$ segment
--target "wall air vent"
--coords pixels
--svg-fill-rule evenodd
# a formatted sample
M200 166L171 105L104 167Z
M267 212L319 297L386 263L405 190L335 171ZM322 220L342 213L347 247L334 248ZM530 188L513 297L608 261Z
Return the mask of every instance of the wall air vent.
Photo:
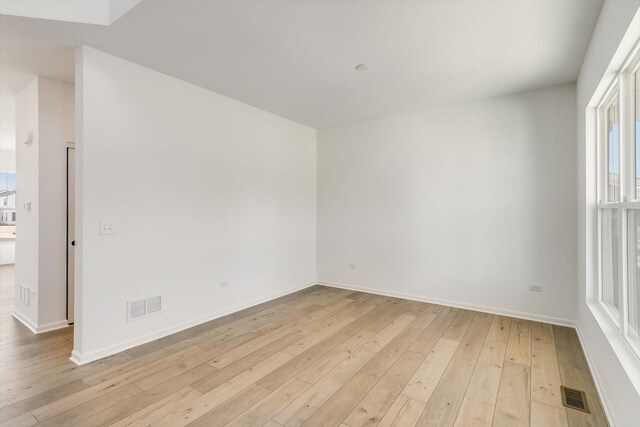
M154 297L149 298L146 300L147 304L147 314L151 314L153 313L160 312L161 310L161 298L160 296L156 296Z
M127 315L128 321L134 320L139 318L158 313L162 311L162 296L155 296L146 299L142 299L133 301L129 301L127 304Z

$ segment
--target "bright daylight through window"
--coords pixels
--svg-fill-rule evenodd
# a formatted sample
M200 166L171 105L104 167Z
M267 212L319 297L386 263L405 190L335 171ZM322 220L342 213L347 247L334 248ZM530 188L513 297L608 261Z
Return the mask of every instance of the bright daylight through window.
M600 276L599 299L605 310L633 348L640 356L640 70L640 58L638 54L619 74L598 107L598 167L599 183L598 187L599 213L599 270Z

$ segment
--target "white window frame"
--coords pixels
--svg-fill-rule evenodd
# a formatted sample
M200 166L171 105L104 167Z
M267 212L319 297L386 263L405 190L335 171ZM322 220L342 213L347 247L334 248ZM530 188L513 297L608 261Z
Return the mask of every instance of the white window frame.
M631 77L640 70L640 42L634 49L604 93L596 107L596 120L595 127L597 154L596 164L597 172L597 249L598 277L597 302L604 311L615 328L619 330L638 357L640 357L640 344L629 335L629 257L637 249L628 247L628 220L629 212L640 211L640 192L636 193L635 146L635 80ZM614 284L618 289L620 298L618 311L603 300L603 238L602 234L603 224L603 210L614 210L617 217L618 250L618 283ZM606 112L614 103L618 103L619 125L619 201L608 201L608 179L609 175L608 158L608 130L606 126Z
M598 141L598 170L599 174L598 185L598 194L599 206L607 205L612 208L617 206L617 204L623 200L613 201L608 201L608 189L606 176L608 173L609 160L608 155L608 136L605 124L606 120L606 110L617 102L619 105L620 93L619 76L617 76L610 85L597 108L597 122L596 129ZM620 196L622 196L623 190L623 183L621 178L620 183ZM620 156L622 159L622 141L620 141ZM620 174L622 177L623 168L622 162L620 165Z
M628 115L629 123L627 127L629 144L628 168L629 172L628 177L628 186L630 194L635 194L634 204L640 204L640 191L637 186L636 155L636 117L638 113L636 109L638 102L636 98L640 96L636 90L636 81L633 77L640 72L640 42L634 50L634 54L625 74L627 89L626 95L628 107ZM623 298L626 310L624 327L622 328L622 332L630 345L640 358L640 339L630 339L630 327L629 302L630 290L626 279L623 287L624 291ZM627 246L627 250L634 256L630 259L635 259L637 249L635 245L631 247ZM628 215L624 222L626 226L628 219ZM625 280L628 273L628 269L625 274ZM630 254L626 254L628 260ZM640 277L635 279L640 281ZM638 312L636 316L640 315Z

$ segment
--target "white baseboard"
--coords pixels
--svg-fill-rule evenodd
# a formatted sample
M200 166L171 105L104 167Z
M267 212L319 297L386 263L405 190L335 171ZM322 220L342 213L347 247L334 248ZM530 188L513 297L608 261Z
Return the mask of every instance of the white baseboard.
M67 327L69 326L66 320L59 321L41 325L37 325L33 323L25 317L16 311L12 311L12 317L13 317L20 322L32 332L35 334L39 334Z
M81 365L89 362L82 362L81 357L75 350L73 350L69 359L70 360L77 365Z
M380 295L400 298L429 303L465 309L529 320L570 327L575 327L576 323L574 320L553 317L531 313L501 309L497 308L455 301L433 298L420 295L383 290L362 286L326 281L319 281L318 284L338 288L356 291L360 291Z
M604 389L598 372L595 368L596 364L592 363L592 358L586 344L580 325L576 323L576 329L581 346L591 373L592 378L602 406L610 426L611 427L616 427L612 416L612 412L608 404L608 400L605 395Z
M51 331L63 328L69 327L68 321L66 320L60 320L62 321L52 322L47 324L41 325L38 328L38 333L48 332Z
M181 331L198 325L251 307L307 288L316 285L316 281L297 287L291 288L271 295L266 297L260 298L226 309L220 310L216 312L172 326L168 328L111 346L85 354L74 349L70 358L71 361L78 365L83 365L112 355Z
M32 332L32 333L37 334L37 326L30 321L25 317L19 313L15 311L12 312L12 317L19 321L20 322Z

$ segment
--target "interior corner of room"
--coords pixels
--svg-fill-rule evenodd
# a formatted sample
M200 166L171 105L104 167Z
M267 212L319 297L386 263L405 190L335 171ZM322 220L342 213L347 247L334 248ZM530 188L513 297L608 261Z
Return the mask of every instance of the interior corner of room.
M345 2L102 0L90 3L2 1L0 10L0 206L0 423L103 425L309 425L498 425L634 427L640 418L640 0L497 2L395 1ZM589 400L583 411L567 404L567 395Z

